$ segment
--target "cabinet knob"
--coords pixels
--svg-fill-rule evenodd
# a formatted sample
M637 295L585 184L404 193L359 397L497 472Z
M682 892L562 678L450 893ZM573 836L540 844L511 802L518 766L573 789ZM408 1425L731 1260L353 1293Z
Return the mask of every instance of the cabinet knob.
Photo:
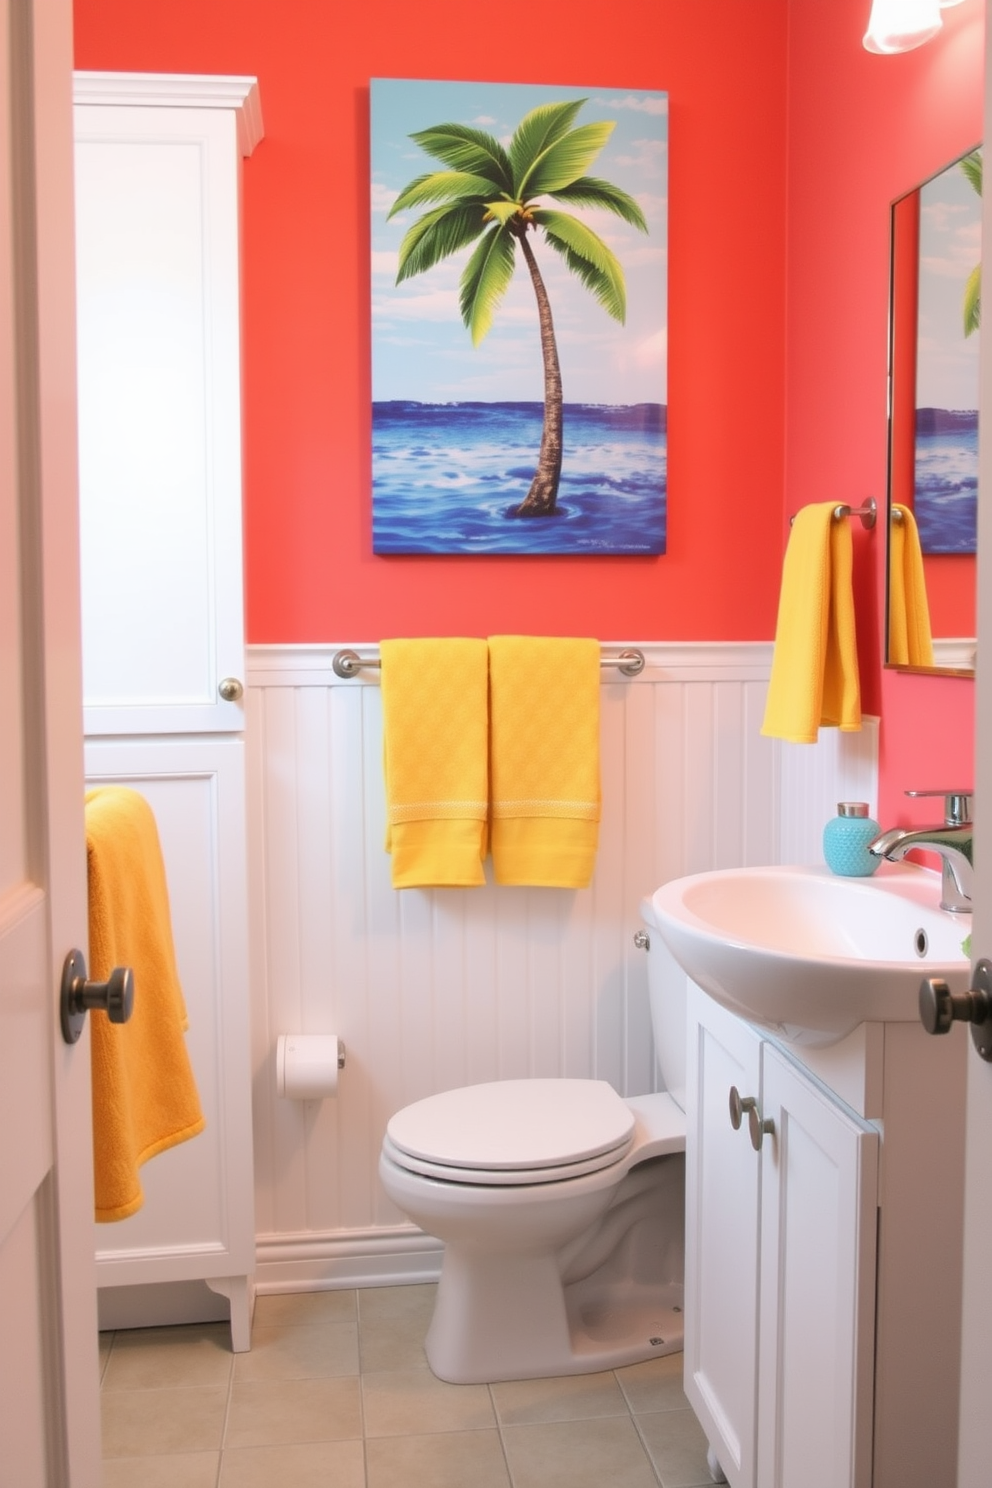
M749 1133L752 1146L756 1152L760 1152L766 1135L774 1135L775 1125L772 1119L762 1119L757 1107L753 1106L749 1113Z
M650 941L649 934L643 930L639 930L633 933L633 942L636 948L646 950L650 949Z
M218 692L223 701L236 702L242 698L244 691L243 683L235 677L225 677L218 685Z
M71 1044L77 1042L81 1034L86 1012L91 1009L104 1009L112 1023L126 1023L132 1014L134 997L134 977L131 968L114 968L107 982L101 983L88 980L85 959L79 949L68 952L63 968L60 993L60 1020L64 1042Z
M756 1099L752 1097L746 1097L742 1098L736 1086L731 1086L729 1096L729 1108L731 1125L735 1130L739 1130L742 1124L744 1114L753 1112L756 1107Z
M926 978L921 981L919 992L919 1016L925 1030L932 1035L946 1034L955 1020L972 1024L972 1039L979 1054L984 1060L992 1062L992 961L983 957L976 963L973 988L961 993L952 993L946 981L940 978Z

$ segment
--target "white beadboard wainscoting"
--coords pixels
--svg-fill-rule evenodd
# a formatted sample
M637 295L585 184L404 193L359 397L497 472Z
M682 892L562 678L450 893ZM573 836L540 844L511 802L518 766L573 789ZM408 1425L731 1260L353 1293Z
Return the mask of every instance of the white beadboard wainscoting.
M335 645L249 648L247 716L257 1280L261 1290L291 1290L432 1278L438 1273L440 1246L404 1220L379 1187L376 1162L386 1120L400 1106L437 1091L479 1081L530 1076L603 1077L625 1096L656 1089L644 955L633 946L640 900L664 880L717 867L820 859L821 826L842 798L876 801L877 720L868 719L860 735L824 730L818 746L785 746L760 736L771 644L638 644L648 663L638 678L603 672L601 742L603 813L595 882L585 891L502 888L393 891L385 836L381 696L375 669L341 680L331 670ZM348 1049L335 1099L298 1103L276 1095L275 1050L280 1033L337 1033ZM376 648L348 643L361 654L377 656Z

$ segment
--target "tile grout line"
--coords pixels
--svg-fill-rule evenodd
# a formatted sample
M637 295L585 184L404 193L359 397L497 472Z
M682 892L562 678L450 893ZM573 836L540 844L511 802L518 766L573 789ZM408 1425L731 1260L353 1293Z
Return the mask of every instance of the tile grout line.
M503 1431L503 1425L494 1395L492 1384L486 1385L488 1391L505 1468L509 1488L516 1488Z
M227 1447L227 1435L233 1401L233 1395L235 1376L236 1355L232 1347L229 1374L227 1398L221 1432L220 1450L218 1454L217 1471L215 1488L220 1488L224 1471L224 1458Z

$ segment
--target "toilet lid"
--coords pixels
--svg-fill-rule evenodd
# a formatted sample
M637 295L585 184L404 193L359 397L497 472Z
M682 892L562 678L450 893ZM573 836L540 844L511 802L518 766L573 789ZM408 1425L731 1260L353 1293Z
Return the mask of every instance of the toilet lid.
M553 1169L548 1178L574 1176L578 1168L589 1172L620 1158L633 1140L635 1121L631 1110L606 1081L552 1078L499 1081L456 1089L426 1098L397 1112L386 1127L394 1159L402 1163L405 1156L419 1161L421 1171L459 1169L458 1180L465 1182L470 1174L478 1173L480 1182L505 1182L509 1179L485 1174L532 1175L527 1181L538 1181L538 1171Z

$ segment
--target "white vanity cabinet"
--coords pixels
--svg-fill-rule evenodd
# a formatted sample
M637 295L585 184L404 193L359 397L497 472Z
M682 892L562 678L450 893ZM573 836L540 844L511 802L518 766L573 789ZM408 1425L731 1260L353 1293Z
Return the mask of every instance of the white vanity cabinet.
M230 1311L234 1350L249 1348L254 1250L243 687L240 340L240 165L262 135L255 79L83 73L75 77L76 202L82 621L87 782L128 784L146 796L157 819L168 881L178 965L189 1016L188 1048L206 1120L203 1133L155 1157L141 1170L146 1203L133 1217L95 1230L101 1326L120 1327L198 1320Z
M965 1040L929 1040L918 1024L864 1025L837 1047L796 1050L763 1035L691 986L688 1023L685 1390L732 1488L926 1488L954 1481L960 1283L962 1122ZM730 1116L730 1087L753 1106L735 1131Z

